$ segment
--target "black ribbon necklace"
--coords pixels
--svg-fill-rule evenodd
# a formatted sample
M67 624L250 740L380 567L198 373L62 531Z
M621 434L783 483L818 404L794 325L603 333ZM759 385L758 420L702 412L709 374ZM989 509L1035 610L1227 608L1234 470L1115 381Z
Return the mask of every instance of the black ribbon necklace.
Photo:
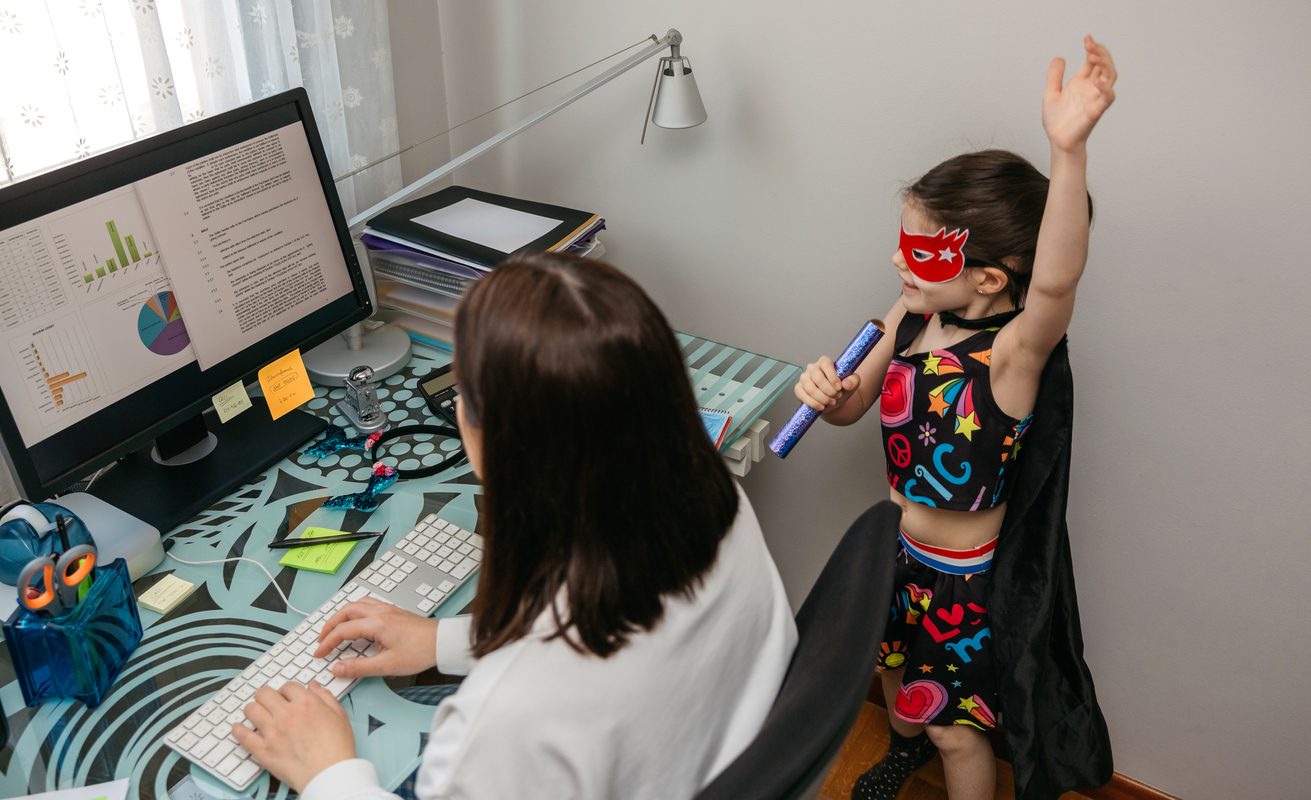
M952 325L959 328L971 330L983 330L995 327L1001 327L1016 317L1022 309L1015 309L978 319L968 319L962 318L949 311L939 311L940 326Z

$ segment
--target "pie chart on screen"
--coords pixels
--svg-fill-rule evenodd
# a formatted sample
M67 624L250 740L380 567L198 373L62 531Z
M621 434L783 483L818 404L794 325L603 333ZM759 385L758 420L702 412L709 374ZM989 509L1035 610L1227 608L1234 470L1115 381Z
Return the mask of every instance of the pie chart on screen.
M162 356L171 356L185 349L189 344L189 337L173 293L165 290L150 298L141 306L138 318L138 332L142 342L150 351Z

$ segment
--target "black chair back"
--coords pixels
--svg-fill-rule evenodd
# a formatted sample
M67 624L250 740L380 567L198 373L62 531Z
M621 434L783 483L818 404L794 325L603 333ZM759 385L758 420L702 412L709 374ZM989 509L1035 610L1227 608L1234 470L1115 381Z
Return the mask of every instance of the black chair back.
M758 735L742 754L697 795L696 800L793 800L809 795L822 780L858 716L874 674L893 589L893 573L900 546L897 537L902 510L888 500L871 507L854 522L832 554L796 617L800 639L779 694Z

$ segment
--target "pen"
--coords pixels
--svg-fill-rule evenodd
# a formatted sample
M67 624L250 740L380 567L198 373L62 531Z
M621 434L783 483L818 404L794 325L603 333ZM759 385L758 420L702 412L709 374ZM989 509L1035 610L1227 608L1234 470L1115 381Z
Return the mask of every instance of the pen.
M313 538L286 539L279 541L273 542L268 545L269 549L285 549L341 542L352 542L384 536L385 532L355 533Z

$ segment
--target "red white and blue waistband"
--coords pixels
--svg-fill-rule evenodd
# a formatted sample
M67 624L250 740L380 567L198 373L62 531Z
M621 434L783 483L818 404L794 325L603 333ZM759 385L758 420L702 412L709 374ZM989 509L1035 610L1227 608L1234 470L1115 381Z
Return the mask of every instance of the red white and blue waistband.
M903 546L909 554L925 565L944 573L962 575L980 573L988 570L993 557L997 542L997 537L979 547L967 550L954 550L937 547L918 542L900 530L899 537Z

